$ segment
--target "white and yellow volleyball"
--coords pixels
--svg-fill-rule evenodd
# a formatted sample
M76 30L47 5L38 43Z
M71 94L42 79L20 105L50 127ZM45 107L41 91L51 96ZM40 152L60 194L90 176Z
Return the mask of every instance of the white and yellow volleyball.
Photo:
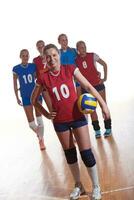
M81 95L80 96L78 99L77 104L78 102L78 107L81 113L85 114L89 114L93 113L96 109L97 105L97 99L92 95L88 93L85 93Z

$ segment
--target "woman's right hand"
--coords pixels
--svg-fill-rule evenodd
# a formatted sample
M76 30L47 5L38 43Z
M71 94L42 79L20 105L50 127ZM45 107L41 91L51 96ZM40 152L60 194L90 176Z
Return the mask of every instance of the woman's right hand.
M48 119L52 119L52 120L56 117L57 113L54 111L50 112L48 115Z
M20 106L22 106L22 103L20 99L18 97L17 102Z

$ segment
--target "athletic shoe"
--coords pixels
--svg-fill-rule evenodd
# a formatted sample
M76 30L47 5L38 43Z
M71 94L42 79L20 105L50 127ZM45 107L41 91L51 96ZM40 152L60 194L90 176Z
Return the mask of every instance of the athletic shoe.
M106 129L105 134L104 132L104 137L107 137L111 135L112 134L112 130L110 129Z
M46 148L44 144L44 139L42 138L43 139L39 139L39 144L41 152L42 151L46 149Z
M101 136L101 131L100 130L96 130L95 132L95 136L96 138L100 138Z
M75 187L71 193L70 196L70 200L78 200L80 196L80 195L85 194L85 191L82 185L80 186L75 186Z
M95 186L93 189L92 194L92 200L100 200L101 198L101 190L99 186Z

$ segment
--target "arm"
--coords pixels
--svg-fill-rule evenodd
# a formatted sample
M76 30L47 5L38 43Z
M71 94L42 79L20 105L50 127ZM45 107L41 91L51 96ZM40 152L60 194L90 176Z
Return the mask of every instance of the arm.
M56 112L50 112L50 113L46 111L44 107L42 105L38 100L39 97L42 92L42 86L40 85L35 85L35 87L32 93L31 97L31 101L32 103L39 112L47 118L50 119L54 119L56 115Z
M80 72L81 71L77 70L74 75L76 79L86 91L90 92L94 97L96 97L102 110L104 114L105 119L109 119L110 117L110 113L106 103L105 102L101 96L97 91L87 80Z
M46 104L49 111L50 113L53 109L52 108L52 104L51 99L47 91L45 90L43 90L42 94Z
M103 66L104 74L104 78L102 80L103 82L107 80L107 65L104 60L103 61L100 57L99 60L97 60L98 63Z
M13 73L13 81L14 91L17 101L18 104L21 105L22 105L20 98L19 100L18 90L19 90L17 85L17 81L18 77L17 75Z

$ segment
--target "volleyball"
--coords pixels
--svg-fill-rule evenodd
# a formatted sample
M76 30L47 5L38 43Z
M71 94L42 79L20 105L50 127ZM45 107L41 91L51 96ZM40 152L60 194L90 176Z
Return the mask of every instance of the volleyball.
M97 99L92 95L88 93L83 93L85 94L80 95L80 97L79 97L77 102L78 104L79 111L83 113L84 114L89 114L93 113L96 109L97 105Z

